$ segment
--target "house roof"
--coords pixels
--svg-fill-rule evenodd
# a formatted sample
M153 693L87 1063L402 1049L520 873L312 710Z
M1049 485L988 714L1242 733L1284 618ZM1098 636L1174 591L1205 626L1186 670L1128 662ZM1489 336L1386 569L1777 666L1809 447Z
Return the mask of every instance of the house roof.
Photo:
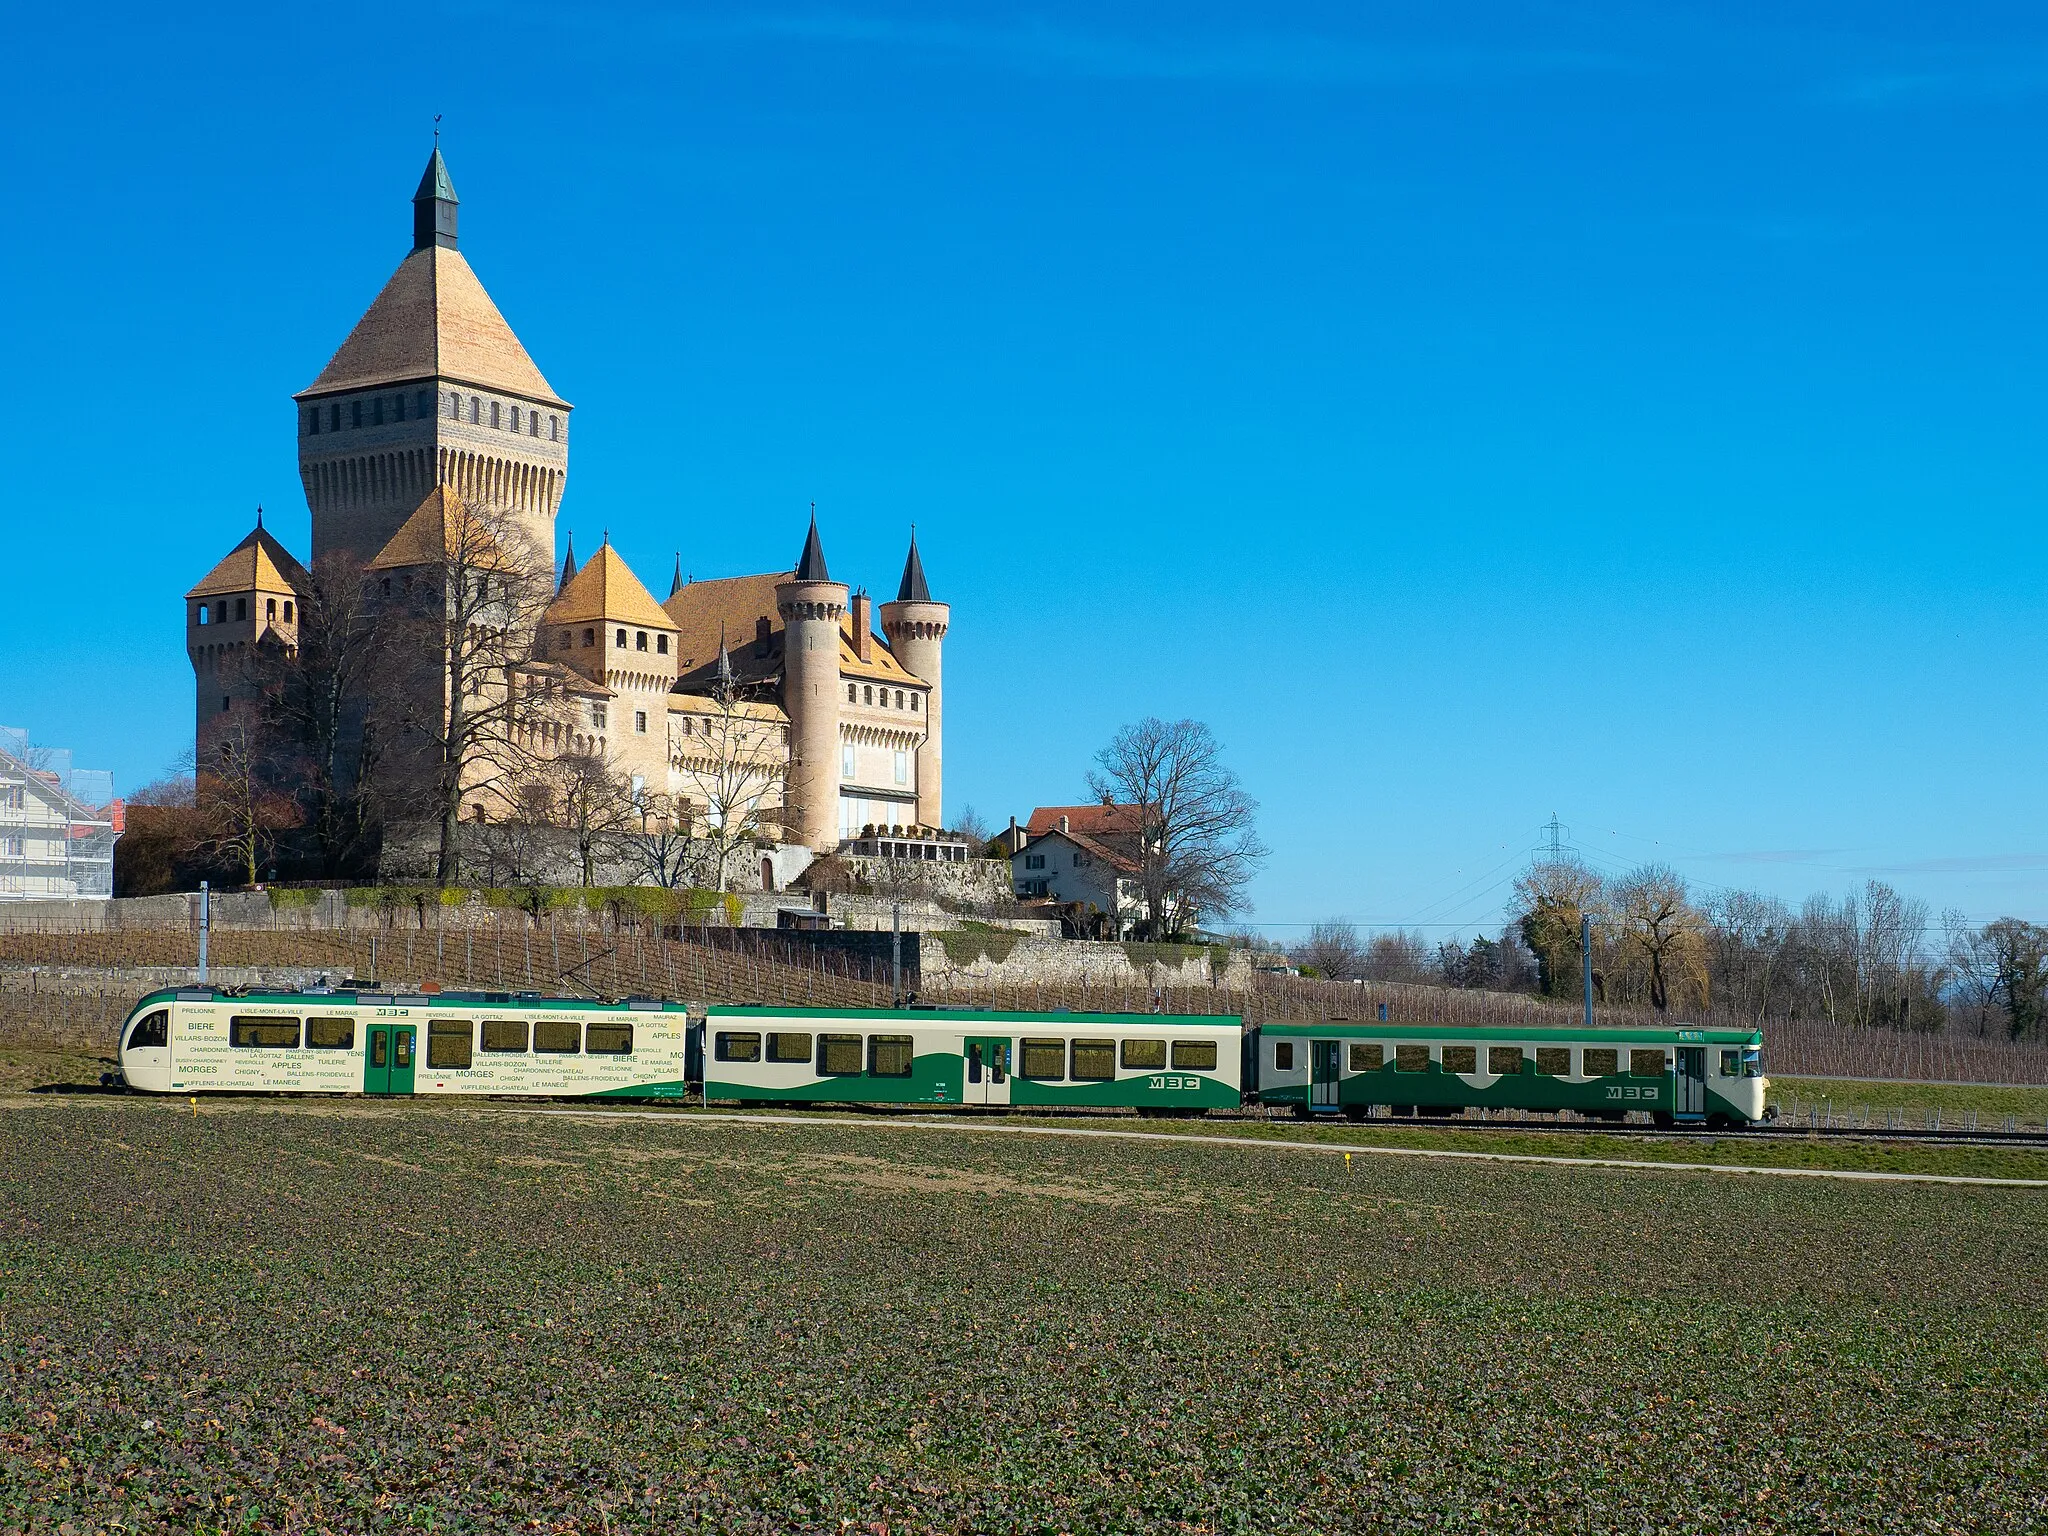
M520 664L517 670L522 676L553 679L562 692L580 697L609 700L617 697L616 691L586 677L572 669L551 661L528 661Z
M545 613L544 625L569 624L596 620L617 621L666 630L675 628L674 621L633 573L614 547L606 541L595 555L571 575Z
M852 616L850 610L841 620L839 669L842 676L879 680L895 683L915 683L921 685L923 681L903 667L881 636L874 636L871 648L871 660L861 661L856 649Z
M188 600L249 591L290 593L303 597L311 593L312 575L262 526L260 514L255 528L186 595Z
M429 493L365 569L382 570L446 565L451 561L477 569L510 568L511 564L484 519L473 514L466 500L443 484Z
M537 368L459 251L450 246L426 245L405 258L317 378L296 399L351 390L439 377L475 385L568 409Z
M1095 803L1089 805L1036 807L1024 829L1034 837L1059 834L1061 816L1067 817L1069 834L1098 837L1136 834L1142 825L1141 808L1134 805Z
M780 705L767 700L737 699L733 701L733 712L742 718L779 724L787 723L788 715ZM673 714L709 715L719 713L721 708L710 698L700 694L673 692L668 696L668 711Z
M1061 832L1055 828L1042 836L1034 836L1030 844L1013 851L1009 856L1013 860L1031 851L1041 851L1046 842L1064 842L1089 853L1121 875L1135 875L1141 871L1137 861L1098 838L1085 833Z

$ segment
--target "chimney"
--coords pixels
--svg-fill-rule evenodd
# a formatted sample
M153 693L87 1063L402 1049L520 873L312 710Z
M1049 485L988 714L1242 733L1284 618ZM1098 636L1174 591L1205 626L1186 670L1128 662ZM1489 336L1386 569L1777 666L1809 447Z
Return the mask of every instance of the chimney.
M1069 833L1069 818L1066 814L1062 814L1058 819L1058 823L1059 831L1063 834Z
M872 662L872 632L871 599L863 588L854 594L851 600L851 617L855 651L858 659L864 663Z

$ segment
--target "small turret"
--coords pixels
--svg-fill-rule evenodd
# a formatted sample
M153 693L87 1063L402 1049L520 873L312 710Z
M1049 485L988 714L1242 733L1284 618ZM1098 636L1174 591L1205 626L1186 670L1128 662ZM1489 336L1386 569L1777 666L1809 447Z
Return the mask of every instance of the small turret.
M896 660L930 687L924 720L926 736L917 751L917 821L928 827L942 827L942 643L950 622L950 606L932 600L913 527L910 546L896 600L881 607L882 626Z
M414 251L433 246L453 248L457 245L457 211L459 202L437 142L414 197Z
M578 569L573 549L573 532L565 535L565 552L557 584L557 592L560 593L576 575Z
M838 846L839 721L841 624L850 599L847 586L830 580L813 510L805 545L790 579L775 586L776 605L785 628L783 703L791 722L792 752L787 811L797 837L819 852L830 852Z

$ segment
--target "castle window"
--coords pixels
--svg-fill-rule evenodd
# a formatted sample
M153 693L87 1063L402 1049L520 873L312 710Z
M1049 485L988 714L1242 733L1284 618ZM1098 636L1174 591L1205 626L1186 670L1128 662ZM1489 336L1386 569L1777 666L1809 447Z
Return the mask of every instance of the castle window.
M434 413L434 391L422 390L417 393L415 404L415 419L426 419Z
M307 430L309 435L318 435L320 428L320 412L317 405L309 410Z
M857 685L850 683L847 685L848 703L858 703L857 692Z
M530 410L528 414L528 425L529 436L537 438L539 434L539 412Z
M665 655L669 653L668 636L659 634L656 637L656 646L657 654Z
M329 419L328 426L330 432L338 431L340 427L340 417L341 407L337 401L329 405Z
M221 703L220 707L222 711L227 711L230 707L231 701L229 696L221 696Z
M908 784L908 752L898 750L894 754L894 782L900 785Z
M582 644L584 648L589 648L595 645L594 632L594 627L586 627L583 632Z
M458 392L451 391L448 400L448 414L451 419L460 419L461 411L461 398Z
M292 600L285 600L283 610L283 617L285 622L289 623L294 621L294 606Z
M770 634L770 620L764 615L756 618L755 652L757 656L766 656L769 650Z
M559 441L560 420L558 416L551 414L549 418L549 441Z
M910 696L909 703L911 711L916 713L919 709L919 696L913 692Z
M392 418L394 422L403 422L405 418L404 409L404 398L402 394L393 396L392 403Z
M351 412L351 427L359 429L363 424L362 402L358 400L350 402Z
M387 598L392 595L392 584L389 576L381 579L381 592L383 596Z
M247 620L247 600L238 597L235 601L235 617L237 621Z
M377 397L371 402L372 412L372 425L381 426L384 422L384 401L382 397Z
M570 648L572 643L571 632L567 630L562 630L559 636L559 647L565 650Z
M855 777L856 769L856 748L851 744L842 745L842 757L841 770L842 778L850 780Z
M606 728L607 720L606 705L594 703L589 706L591 724L594 729L602 730Z
M517 433L520 429L520 414L519 407L515 404L510 407L510 431Z
M490 426L495 429L501 427L501 414L499 402L494 400L490 404Z
M615 642L616 648L623 649L627 646L627 631L623 628L616 629L616 637Z
M266 619L274 621L277 616L277 603L275 599L266 599Z
M648 648L648 633L642 630L635 633L635 651L645 652Z
M635 731L639 734L647 734L647 715L645 711L635 711Z
M209 624L210 612L208 605L202 603L196 607L195 622L201 626Z
M482 403L479 397L471 396L469 404L469 424L480 424L482 417Z
M873 704L873 689L871 685L867 685L863 687L863 702L867 704Z
M895 707L900 710L905 707L905 697L902 690L897 690L895 696Z

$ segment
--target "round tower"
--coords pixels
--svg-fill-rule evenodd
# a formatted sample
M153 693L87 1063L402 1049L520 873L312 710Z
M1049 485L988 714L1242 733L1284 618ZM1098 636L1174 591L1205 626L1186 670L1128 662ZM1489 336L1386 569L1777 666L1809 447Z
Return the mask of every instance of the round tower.
M914 533L896 600L881 607L882 627L897 661L930 686L925 717L926 734L916 753L917 820L923 827L942 828L942 643L949 624L949 605L931 600Z
M790 579L776 586L777 609L784 626L783 703L791 724L791 762L786 798L790 834L818 852L833 852L839 845L838 811L840 766L840 631L850 595L847 585L830 580L813 515L803 553Z

